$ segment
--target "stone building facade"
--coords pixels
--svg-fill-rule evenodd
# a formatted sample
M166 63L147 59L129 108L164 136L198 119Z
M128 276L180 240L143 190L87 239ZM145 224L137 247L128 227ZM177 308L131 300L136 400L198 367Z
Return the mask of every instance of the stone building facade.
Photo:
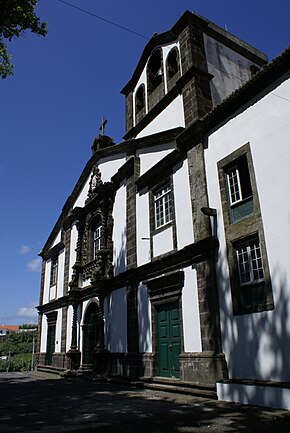
M257 374L243 375L242 369L233 367L231 357L232 334L225 327L225 316L230 317L231 327L239 317L250 320L260 314L272 314L275 309L275 292L271 279L271 266L263 217L263 198L260 193L261 185L256 177L253 145L250 136L239 143L222 144L227 138L226 122L232 117L237 118L255 101L264 97L260 90L266 91L288 70L289 54L269 65L265 55L204 18L186 11L172 29L151 39L146 46L131 78L122 91L126 99L126 132L123 143L115 144L110 137L99 135L92 145L92 155L67 201L58 220L41 253L43 260L39 313L38 369L73 370L81 374L104 375L131 379L176 382L210 388L222 390L235 378L256 380L265 379Z

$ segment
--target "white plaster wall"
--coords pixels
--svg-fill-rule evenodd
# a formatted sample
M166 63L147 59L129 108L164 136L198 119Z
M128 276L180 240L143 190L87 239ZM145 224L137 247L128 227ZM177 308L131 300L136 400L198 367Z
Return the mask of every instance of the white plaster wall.
M139 350L141 353L152 352L152 332L151 309L151 304L149 299L147 286L142 283L140 283L138 287L137 297L138 301L138 315L139 337Z
M134 127L136 125L135 118L135 98L136 92L141 84L144 84L145 88L145 106L146 114L148 111L148 99L146 98L147 92L147 85L146 70L146 66L145 68L142 72L135 88L133 92L133 123Z
M284 388L282 383L280 387L263 386L259 386L252 384L247 385L236 383L227 383L217 382L217 392L219 400L228 401L249 405L251 405L274 408L290 410L290 390L286 385Z
M77 229L76 224L73 224L71 232L70 252L69 265L69 282L70 282L72 277L73 271L72 267L75 263L76 259L76 251L75 251L77 243L78 233Z
M149 214L149 197L148 192L144 193L141 191L136 198L136 209L137 219L136 223L137 251L137 262L138 266L148 263L151 259L150 252L150 237Z
M148 124L135 138L139 138L154 134L163 131L168 130L179 127L185 127L184 117L183 100L182 95L178 95L159 115L155 117L153 121Z
M61 230L60 230L54 240L51 246L51 248L58 244L61 240Z
M47 319L46 315L43 314L42 316L41 333L41 337L40 352L42 353L46 352L47 340Z
M176 223L177 241L177 248L181 249L187 245L194 242L194 238L192 216L192 211L190 194L190 190L188 170L188 164L186 159L174 168L173 182L174 188L174 202Z
M48 260L45 265L45 272L44 283L43 300L43 304L49 302L50 290L50 282L51 264L51 260Z
M194 266L184 268L185 277L183 290L182 293L182 306L184 341L184 348L185 352L201 352L202 350L199 313L197 281L196 270Z
M112 292L109 298L108 305L106 324L107 334L107 346L110 351L114 353L123 353L127 352L127 288L125 287Z
M289 165L290 161L289 132L290 104L285 98L289 99L290 89L290 80L288 80L262 99L231 119L209 137L209 146L205 154L209 199L209 206L218 209L218 234L220 246L217 268L220 295L223 348L228 360L229 373L233 377L240 378L244 377L256 379L290 381L289 361L290 357L290 295L289 291L290 283L289 257L290 253L290 203L288 199L290 187ZM275 306L274 311L238 316L233 316L226 253L217 168L217 162L247 142L250 143L262 217Z
M214 77L210 83L214 106L218 104L246 81L250 78L250 67L254 63L210 37L204 34L205 51L208 64L208 72L214 75Z
M64 290L64 275L65 255L65 249L64 249L60 251L58 259L58 269L57 288L57 297L59 298L63 296Z
M54 286L50 286L49 293L49 301L55 300L57 296L57 287L55 284Z
M55 333L55 347L54 351L56 352L60 352L61 350L61 339L62 319L62 309L58 309L57 312L56 332ZM47 321L47 317L45 314L42 316L41 335L41 340L40 351L41 353L46 352L47 340L47 334L48 326Z
M78 207L82 207L85 205L85 201L86 201L89 189L89 186L91 174L86 180L82 190L81 191L78 196L73 206L73 208Z
M105 158L101 158L98 164L99 168L101 172L101 177L103 182L107 182L111 181L111 177L116 174L116 173L121 166L126 162L126 155L127 154L123 153L122 154L109 156Z
M115 155L100 159L98 163L99 168L101 172L101 178L103 182L110 182L111 178L125 162L125 154L121 154L119 155ZM89 185L91 177L91 172L86 180L83 187L76 200L73 207L84 207L87 197L89 189Z
M172 151L174 150L174 143L168 143L164 144L153 146L139 150L136 152L136 156L141 158L140 159L140 176L142 175Z
M153 242L153 257L157 257L158 256L166 253L173 250L173 230L172 226L170 226L155 235L154 235L152 240Z
M125 180L120 186L116 193L114 206L113 213L114 224L113 229L113 238L114 252L113 256L114 270L115 276L122 272L126 271L126 185Z
M66 347L66 351L68 351L69 350L71 345L72 331L73 310L73 309L72 305L70 305L68 306L67 315L67 330Z

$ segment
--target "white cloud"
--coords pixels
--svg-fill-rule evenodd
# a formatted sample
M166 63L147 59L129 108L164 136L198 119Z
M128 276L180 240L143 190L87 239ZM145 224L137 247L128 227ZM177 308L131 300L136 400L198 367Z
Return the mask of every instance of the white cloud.
M16 316L21 318L27 321L30 321L37 322L38 316L38 315L37 311L35 307L37 304L36 300L35 302L31 302L28 306L18 308L17 313L16 311Z
M32 260L27 263L27 269L31 272L36 272L40 271L41 267L41 258L39 257L37 258Z
M19 253L23 255L29 253L31 251L31 247L28 245L24 245L20 248Z

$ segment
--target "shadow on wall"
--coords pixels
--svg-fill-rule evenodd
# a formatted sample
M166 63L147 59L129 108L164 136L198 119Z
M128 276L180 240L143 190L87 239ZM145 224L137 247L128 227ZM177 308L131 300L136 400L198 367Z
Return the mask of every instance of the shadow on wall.
M139 335L139 348L140 352L152 352L151 337L151 329L150 322L151 324L150 315L150 304L149 300L147 287L142 284L138 287L138 313Z
M233 316L230 287L227 275L227 267L226 262L221 260L218 264L217 273L218 279L222 340L223 350L226 356L230 379L241 379L284 382L290 382L290 321L288 285L286 277L280 269L276 268L271 276L275 310L271 311ZM254 401L268 406L267 396L261 397L261 388L254 386L247 390L243 387L234 384L230 387L234 390L235 401L250 403ZM282 402L282 392L277 390L277 398L276 405Z
M126 230L124 229L121 236L121 246L118 252L117 248L114 248L114 275L117 275L121 273L126 271Z

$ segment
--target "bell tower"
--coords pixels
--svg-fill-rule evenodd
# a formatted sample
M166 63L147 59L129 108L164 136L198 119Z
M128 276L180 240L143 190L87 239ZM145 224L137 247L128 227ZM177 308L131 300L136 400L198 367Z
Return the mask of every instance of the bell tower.
M160 34L155 34L145 47L137 66L131 78L121 92L126 96L126 132L125 139L139 138L176 127L186 127L202 117L239 87L251 77L253 68L261 68L267 61L267 56L208 20L194 13L186 11L170 31Z

